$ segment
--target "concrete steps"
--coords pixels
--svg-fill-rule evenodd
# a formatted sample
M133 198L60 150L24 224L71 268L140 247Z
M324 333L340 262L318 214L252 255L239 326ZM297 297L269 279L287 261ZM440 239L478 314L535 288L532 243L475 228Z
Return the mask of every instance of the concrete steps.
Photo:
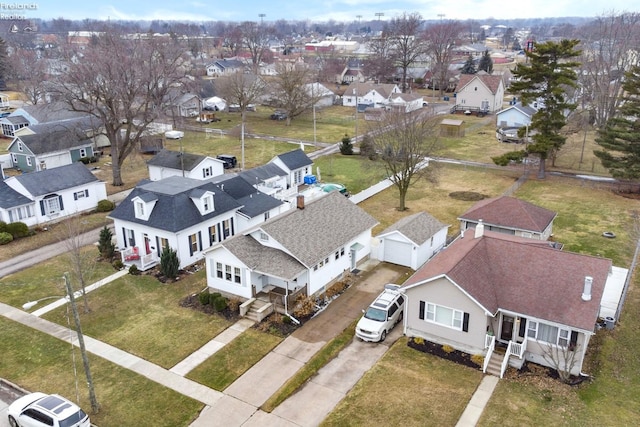
M486 373L496 376L500 379L501 368L505 355L499 353L493 352L487 366Z
M264 317L264 311L266 306L271 305L270 303L256 299L251 305L248 310L244 317L245 317L255 322L259 323Z

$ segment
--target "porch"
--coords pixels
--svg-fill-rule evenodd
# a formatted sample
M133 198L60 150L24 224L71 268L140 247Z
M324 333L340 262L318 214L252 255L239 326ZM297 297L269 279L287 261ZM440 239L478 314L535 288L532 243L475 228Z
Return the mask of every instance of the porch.
M266 317L274 312L290 315L291 310L295 305L299 295L307 296L306 286L287 293L287 290L274 285L269 285L264 287L262 291L258 293L253 297L243 303L240 307L240 315L251 319L257 322L261 322Z
M160 259L155 252L144 254L140 253L139 247L135 246L126 248L120 251L121 256L121 260L124 265L128 267L134 265L141 271L145 271L152 268L160 263Z
M483 372L491 374L501 378L503 377L506 370L509 365L519 369L523 366L525 360L524 355L527 345L527 339L520 343L510 340L506 346L502 343L496 341L496 336L488 334L485 337L485 346L486 352L483 367Z

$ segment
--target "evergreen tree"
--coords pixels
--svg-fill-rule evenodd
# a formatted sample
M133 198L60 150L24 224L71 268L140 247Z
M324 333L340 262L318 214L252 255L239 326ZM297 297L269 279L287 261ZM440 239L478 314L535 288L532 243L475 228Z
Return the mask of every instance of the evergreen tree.
M341 154L346 155L352 155L353 153L353 144L350 137L349 136L345 134L341 141L341 145L339 147Z
M110 229L106 226L104 226L99 235L98 247L101 257L107 260L111 260L115 253L115 246L112 241L113 235Z
M170 279L174 279L178 276L179 270L179 260L176 251L169 247L170 246L165 246L161 254L160 261L160 270L162 274L166 277Z
M6 43L4 39L0 38L0 79L5 79L10 70L10 63L8 58L7 49Z
M534 51L526 52L529 61L529 65L521 65L513 74L519 79L511 84L511 91L521 95L522 103L526 105L536 100L541 107L533 116L529 127L531 138L533 142L526 147L526 153L534 153L540 158L538 176L544 179L546 159L556 153L565 142L567 138L559 133L566 123L566 112L575 109L575 104L570 103L566 92L569 88L577 86L577 74L575 70L581 63L571 60L582 53L575 48L581 41L564 39L559 42L551 41L535 45ZM493 158L495 164L504 165L508 158L507 154Z
M470 55L466 61L461 70L461 74L476 74L477 70L476 70L474 62L473 57L474 56Z
M595 142L603 149L594 151L595 155L600 159L603 166L609 170L613 177L621 179L636 180L640 178L640 65L637 65L625 73L625 80L623 86L624 92L623 101L616 114L609 118L604 128L600 130Z
M490 56L488 50L485 50L485 51L479 62L478 69L478 71L484 71L489 74L491 74L493 70L493 61Z

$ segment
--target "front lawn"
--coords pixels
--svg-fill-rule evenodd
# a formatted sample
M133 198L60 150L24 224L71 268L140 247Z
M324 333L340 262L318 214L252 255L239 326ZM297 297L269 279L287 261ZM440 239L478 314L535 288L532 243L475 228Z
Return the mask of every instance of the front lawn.
M453 363L407 347L407 338L400 338L372 369L368 371L321 425L326 426L360 425L375 426L399 425L408 426L451 426L455 425L483 376L481 371Z

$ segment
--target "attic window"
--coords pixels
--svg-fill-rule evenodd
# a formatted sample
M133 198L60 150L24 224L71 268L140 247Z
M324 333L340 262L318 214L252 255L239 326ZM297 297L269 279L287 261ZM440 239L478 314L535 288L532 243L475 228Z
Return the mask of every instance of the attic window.
M135 204L135 214L137 218L144 218L145 216L145 203L141 201L136 201Z
M262 232L260 234L260 240L264 241L268 241L269 240L269 236L266 233Z
M474 86L474 91L477 91L478 90L477 85L475 88Z
M18 145L17 143L18 149L21 153L23 150L22 142L18 141Z
M206 213L211 212L213 209L213 200L211 195L208 195L203 198L203 211Z

